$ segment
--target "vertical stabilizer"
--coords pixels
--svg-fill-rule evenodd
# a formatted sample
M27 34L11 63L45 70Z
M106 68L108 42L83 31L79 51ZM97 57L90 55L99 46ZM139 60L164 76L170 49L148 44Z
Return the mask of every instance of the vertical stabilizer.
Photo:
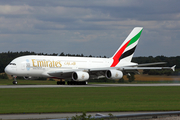
M113 56L112 59L113 59L113 63L112 63L111 67L115 67L120 61L123 62L123 61L126 62L131 62L134 52L139 40L141 33L143 29L142 27L135 27L131 32L128 37L127 37L123 43L116 52Z

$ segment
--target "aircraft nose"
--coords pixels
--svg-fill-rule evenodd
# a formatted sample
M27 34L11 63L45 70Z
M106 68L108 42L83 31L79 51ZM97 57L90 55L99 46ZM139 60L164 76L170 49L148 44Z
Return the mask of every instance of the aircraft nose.
M8 65L7 65L4 70L5 72L6 73L10 75L11 75L12 71L11 67Z

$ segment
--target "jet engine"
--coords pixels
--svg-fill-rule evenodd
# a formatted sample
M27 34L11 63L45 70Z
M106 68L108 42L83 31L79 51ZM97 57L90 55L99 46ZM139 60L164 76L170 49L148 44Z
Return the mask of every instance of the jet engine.
M79 71L77 72L73 72L72 75L72 79L75 81L85 81L89 79L89 74L86 72Z
M24 75L24 79L29 80L35 80L39 78L37 77L25 76Z
M123 75L122 71L116 70L107 70L105 73L106 78L111 79L119 79L123 77Z

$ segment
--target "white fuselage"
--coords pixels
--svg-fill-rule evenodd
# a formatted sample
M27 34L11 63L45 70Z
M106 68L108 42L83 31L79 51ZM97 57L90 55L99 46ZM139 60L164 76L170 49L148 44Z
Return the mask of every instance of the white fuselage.
M44 77L52 77L45 73L49 72L47 71L56 70L64 70L71 69L88 68L105 67L110 65L113 62L109 59L105 58L96 58L76 57L72 57L64 56L66 57L56 56L39 56L29 55L31 56L27 56L19 57L13 60L5 69L5 71L9 71L7 73L11 75L20 76L25 76Z
M46 73L48 72L56 70L70 70L74 69L99 68L110 67L113 61L113 59L109 58L97 58L85 57L81 57L55 56L45 56L27 55L29 56L25 56L19 57L13 60L5 69L6 73L11 75L18 76L24 76L43 77L54 77ZM130 63L124 63L120 65L117 66L121 66L130 65Z

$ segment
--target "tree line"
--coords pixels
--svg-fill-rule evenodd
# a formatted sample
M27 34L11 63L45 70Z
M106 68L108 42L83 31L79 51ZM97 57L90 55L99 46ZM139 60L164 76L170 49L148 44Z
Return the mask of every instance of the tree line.
M172 72L169 70L144 70L143 72L144 74L159 75L165 74L170 75L175 75L180 74L179 72L180 66L180 56L172 57L160 56L152 57L154 56L150 56L146 57L133 57L132 62L134 62L140 64L146 63L159 62L166 62L166 64L160 66L167 66L172 67L170 66L176 65L176 72ZM11 52L10 51L6 52L0 53L0 73L3 73L6 66L8 64L14 59L17 57L23 56L26 55L41 55L58 56L68 56L85 57L95 57L106 58L106 56L91 56L93 55L86 56L82 54L65 54L64 52L58 53L49 54L30 52L31 51L17 52Z
M171 57L161 56L152 57L154 56L149 56L147 57L134 57L132 60L133 62L141 64L146 63L160 62L164 62L167 64L159 65L154 65L157 66L167 67L171 67L175 65L176 65L176 71L174 72L171 70L143 70L143 74L156 75L180 75L180 56Z

